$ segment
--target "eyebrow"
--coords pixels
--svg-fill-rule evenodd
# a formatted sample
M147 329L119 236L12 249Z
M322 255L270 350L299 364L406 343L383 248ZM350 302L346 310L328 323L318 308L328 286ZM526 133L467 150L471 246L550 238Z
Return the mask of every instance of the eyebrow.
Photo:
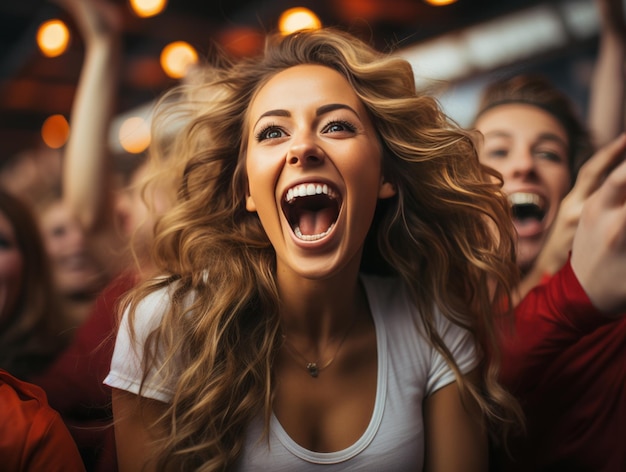
M567 149L568 147L567 141L566 141L559 136L553 133L540 133L535 142L542 142L546 141L558 143ZM512 136L509 132L496 130L482 134L485 138L490 137L497 137L512 138Z
M555 134L551 133L542 133L539 137L538 141L549 141L556 142L560 144L567 149L569 147L567 141L566 141L559 136Z
M485 138L490 137L501 137L510 138L511 134L507 132L503 131L495 130L496 131L491 131L484 133L482 133Z
M353 108L346 104L336 103L324 105L318 108L316 112L316 116L320 116L327 113L340 109L346 109L354 113L358 118L358 114Z
M316 116L318 117L333 111L341 109L345 109L350 111L358 117L359 115L353 108L346 104L338 103L333 103L329 104L323 105L316 109ZM289 117L292 115L289 111L282 109L275 109L273 110L269 110L260 115L260 116L254 125L255 127L262 118L270 116Z

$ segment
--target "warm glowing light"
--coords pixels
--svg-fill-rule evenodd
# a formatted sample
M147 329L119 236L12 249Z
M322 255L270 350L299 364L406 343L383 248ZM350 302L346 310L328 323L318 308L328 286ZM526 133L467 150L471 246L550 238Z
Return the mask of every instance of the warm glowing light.
M173 78L181 78L185 76L189 67L198 62L198 55L195 49L190 45L182 40L168 44L163 50L160 57L160 62L163 69L167 75Z
M229 54L236 57L243 57L250 56L262 51L265 39L264 35L260 30L246 26L228 27L217 33L220 43Z
M143 118L139 117L130 117L124 121L120 127L118 135L121 146L126 151L133 154L137 154L142 152L148 148L151 139L149 126Z
M279 22L279 29L282 34L289 34L296 31L307 29L321 29L321 22L317 16L313 12L306 8L302 7L296 7L287 10L280 15Z
M61 147L66 143L69 136L70 128L66 119L63 115L55 114L47 118L44 122L41 129L41 135L44 142L47 146L53 149L57 149Z
M48 57L55 57L64 53L68 46L70 34L66 25L61 20L50 20L45 22L39 27L36 38L37 39L37 43L42 53Z
M137 16L144 18L153 16L157 15L162 12L165 8L167 4L167 0L130 0L129 2L132 9Z
M443 6L451 4L456 3L457 0L426 0L427 3L434 6Z

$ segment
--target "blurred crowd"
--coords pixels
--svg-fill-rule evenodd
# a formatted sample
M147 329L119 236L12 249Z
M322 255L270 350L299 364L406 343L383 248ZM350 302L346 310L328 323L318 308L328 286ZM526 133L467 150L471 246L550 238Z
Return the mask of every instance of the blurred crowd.
M138 157L134 165L116 168L107 146L108 128L114 108L122 45L119 7L103 0L57 0L76 20L85 44L85 58L71 117L72 131L68 143L60 151L33 148L10 160L0 172L0 414L3 426L19 410L18 429L0 427L0 455L11 470L85 470L97 472L118 471L110 387L102 383L110 370L121 303L126 293L140 281L157 275L150 255L153 224L174 200L173 187L143 187L144 177L156 175L147 157ZM502 383L519 399L527 422L507 447L493 445L491 461L492 470L580 470L614 472L626 470L625 428L626 420L626 319L620 315L626 307L619 289L589 292L589 301L579 283L588 288L581 274L573 274L570 262L573 246L586 244L576 254L589 254L595 241L576 236L581 216L626 155L624 127L626 36L623 1L597 0L602 26L588 116L582 117L572 100L542 76L519 75L497 79L485 89L473 127L482 134L477 143L481 163L497 171L511 206L511 213L518 235L516 260L522 277L514 295L515 329L502 337ZM624 280L604 280L597 268L588 285L623 286ZM18 439L20 428L32 435ZM32 466L21 461L32 453ZM14 437L8 448L4 437Z

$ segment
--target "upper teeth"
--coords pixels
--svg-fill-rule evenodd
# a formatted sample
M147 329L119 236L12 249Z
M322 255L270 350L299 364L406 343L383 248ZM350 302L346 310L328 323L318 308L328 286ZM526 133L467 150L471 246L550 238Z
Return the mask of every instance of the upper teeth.
M289 203L293 202L297 197L311 196L315 195L324 194L334 199L335 194L332 188L330 188L325 184L319 184L309 183L307 184L300 184L293 187L288 190L284 199Z
M541 199L539 195L532 193L526 193L518 192L508 196L509 201L511 205L525 205L532 204L537 206L541 206Z

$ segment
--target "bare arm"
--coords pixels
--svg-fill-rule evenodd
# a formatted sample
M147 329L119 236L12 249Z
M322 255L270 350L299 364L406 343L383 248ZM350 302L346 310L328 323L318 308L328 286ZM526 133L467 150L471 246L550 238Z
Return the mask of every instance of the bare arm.
M166 404L153 400L143 399L143 404L139 405L139 397L131 393L117 389L113 389L112 398L113 414L115 422L115 437L119 472L150 472L155 470L153 442L159 437L159 431L150 427L166 408Z
M117 89L121 44L119 36L121 22L120 13L113 5L100 0L55 0L72 14L83 36L85 45L85 57L73 103L70 120L71 132L64 159L63 182L64 197L86 232L93 232L98 224L110 223L112 216L112 206L110 156L108 145L108 134Z
M624 111L626 96L626 77L625 73L626 49L626 20L624 16L623 0L595 0L600 17L601 34L597 60L592 80L589 107L589 125L595 145L602 146L609 142L625 130Z
M462 403L457 383L454 382L438 390L426 399L424 405L425 451L425 465L424 470L428 472L439 472L446 471L483 472L488 470L488 441L483 419L477 405L473 404L466 408ZM469 381L476 382L478 378L478 372L474 371L466 376Z

